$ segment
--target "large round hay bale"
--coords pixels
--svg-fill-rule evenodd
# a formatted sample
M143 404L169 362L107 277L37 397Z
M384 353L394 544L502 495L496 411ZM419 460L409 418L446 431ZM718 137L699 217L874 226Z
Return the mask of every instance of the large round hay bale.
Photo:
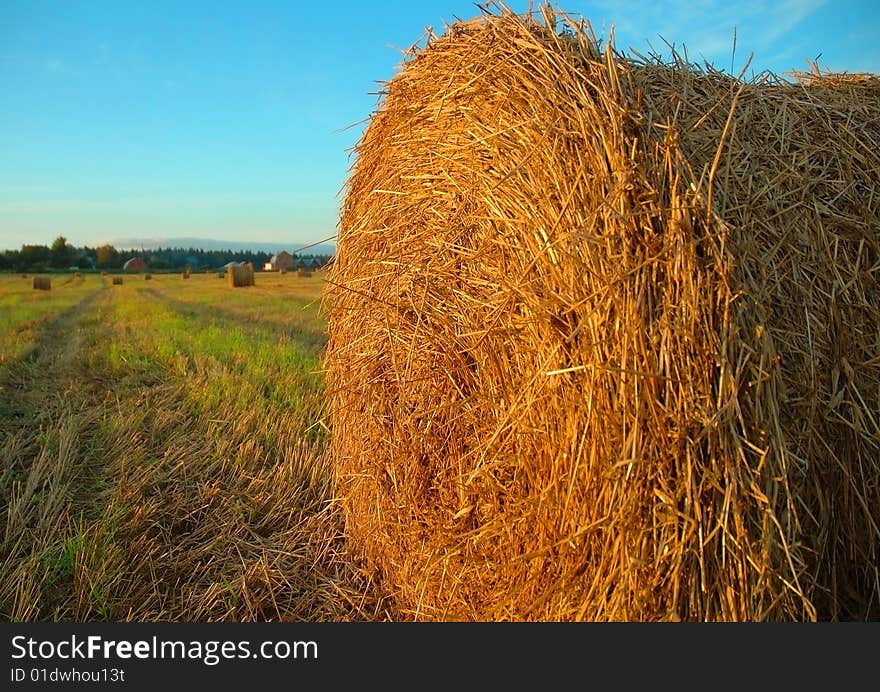
M255 285L253 267L249 263L244 265L234 265L228 266L226 272L228 287L245 287Z
M33 289L38 290L51 290L51 281L50 277L35 276L33 279Z
M112 284L115 285L122 285L123 283L123 277L119 276L114 276L112 279Z
M880 236L880 81L877 77L813 76L792 84L766 75L747 83L685 64L655 64L602 51L582 28L546 13L542 21L506 14L451 26L396 74L362 138L347 187L325 301L330 318L326 361L334 462L350 540L394 598L399 617L432 619L741 620L877 619L880 615Z

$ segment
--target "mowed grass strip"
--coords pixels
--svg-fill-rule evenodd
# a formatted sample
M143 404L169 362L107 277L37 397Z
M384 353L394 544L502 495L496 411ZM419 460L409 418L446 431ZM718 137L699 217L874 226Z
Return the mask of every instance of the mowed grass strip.
M79 336L67 342L63 359L49 344L40 344L44 367L32 372L23 399L54 390L59 396L47 398L44 418L19 428L6 445L16 458L15 473L4 479L4 495L15 500L1 518L6 525L0 569L0 615L11 620L158 620L211 621L388 619L381 603L345 548L343 519L335 501L323 432L323 386L317 370L320 345L296 340L294 327L261 322L261 301L278 301L280 295L245 289L254 303L254 319L234 319L224 312L232 288L214 292L218 313L211 315L211 285L192 274L188 291L205 291L191 316L165 290L172 280L163 276L145 286L132 281L104 290L84 314L69 316L66 328ZM311 326L319 333L323 326L315 303Z
M196 377L199 385L188 387L192 399L199 404L199 412L210 412L232 400L238 413L248 413L256 408L270 415L298 415L307 429L318 425L323 411L323 384L318 370L320 350L314 336L303 339L295 328L284 331L252 321L241 321L222 314L222 307L213 316L202 311L184 309L156 291L138 288L130 298L114 300L109 320L115 332L107 353L109 367L124 373L137 369L171 373L192 383ZM317 317L311 328L318 331Z
M48 320L71 308L102 287L100 277L94 275L78 276L54 275L50 291L33 290L31 274L24 278L18 274L0 274L0 372L10 362L27 355L39 338L40 327Z

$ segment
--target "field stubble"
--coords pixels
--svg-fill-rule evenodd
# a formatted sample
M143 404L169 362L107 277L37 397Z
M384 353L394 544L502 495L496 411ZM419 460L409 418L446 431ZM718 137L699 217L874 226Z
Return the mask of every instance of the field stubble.
M108 277L89 276L58 282L58 290L38 293L19 277L0 277L0 308L7 317L0 324L0 458L0 520L4 529L0 560L0 617L7 620L222 621L304 620L323 621L388 619L383 604L346 550L342 515L334 499L326 443L323 386L318 369L325 328L319 309L321 278L260 276L256 286L232 291L211 275L193 275L185 283L177 275L155 275L150 283L130 281L114 287Z

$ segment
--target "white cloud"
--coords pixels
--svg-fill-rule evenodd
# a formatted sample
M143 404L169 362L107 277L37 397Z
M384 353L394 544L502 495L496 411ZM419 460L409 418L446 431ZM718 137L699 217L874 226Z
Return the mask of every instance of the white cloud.
M720 69L730 69L733 56L733 70L738 70L752 51L760 62L771 53L777 58L790 57L791 32L829 0L785 0L778 2L767 0L747 0L735 3L716 0L686 0L638 4L617 0L598 0L589 4L601 15L601 25L595 27L603 36L607 36L612 24L616 27L617 47L623 49L635 48L643 53L649 44L662 54L669 54L661 37L679 49L684 47L693 62L701 56ZM736 55L732 56L734 47L734 29L736 33ZM788 48L780 51L781 44Z

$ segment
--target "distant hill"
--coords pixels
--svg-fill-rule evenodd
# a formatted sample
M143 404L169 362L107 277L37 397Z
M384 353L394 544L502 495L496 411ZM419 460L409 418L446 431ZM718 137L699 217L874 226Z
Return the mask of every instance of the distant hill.
M293 254L309 243L303 242L280 241L271 243L261 242L235 241L188 237L171 237L169 238L124 238L96 241L93 246L108 244L112 245L119 250L153 250L159 248L190 248L206 250L223 250L265 252L274 253L283 249ZM335 253L336 247L334 243L323 243L303 250L303 254L320 255L331 255Z

